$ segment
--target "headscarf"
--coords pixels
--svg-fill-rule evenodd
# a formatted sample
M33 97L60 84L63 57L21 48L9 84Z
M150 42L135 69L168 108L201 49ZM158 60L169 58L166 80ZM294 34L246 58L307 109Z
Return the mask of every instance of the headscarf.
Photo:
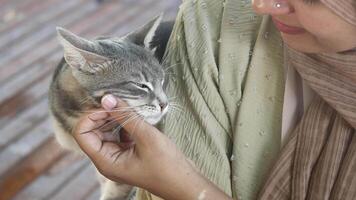
M338 15L351 24L356 25L356 1L354 0L337 0L339 1L333 0L320 0L321 2Z
M271 172L260 194L260 199L340 199L347 200L356 199L356 137L355 133L356 123L356 51L352 50L339 53L304 54L288 48L286 57L287 62L296 69L303 79L317 94L294 131ZM356 26L356 0L320 0L326 6L349 23Z

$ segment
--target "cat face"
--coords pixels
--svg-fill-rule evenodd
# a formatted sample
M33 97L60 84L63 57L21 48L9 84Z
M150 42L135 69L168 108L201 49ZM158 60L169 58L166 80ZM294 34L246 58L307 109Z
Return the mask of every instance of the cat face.
M154 49L150 48L150 41L154 38L154 33L160 22L160 17L150 22L140 29L121 38L104 38L93 40L87 40L61 28L57 28L59 39L64 49L64 57L72 72L73 77L75 78L88 97L93 100L93 104L99 105L102 97L106 94L111 94L127 102L129 106L145 119L148 123L155 124L160 121L168 109L168 99L164 91L165 79L165 71L154 55Z

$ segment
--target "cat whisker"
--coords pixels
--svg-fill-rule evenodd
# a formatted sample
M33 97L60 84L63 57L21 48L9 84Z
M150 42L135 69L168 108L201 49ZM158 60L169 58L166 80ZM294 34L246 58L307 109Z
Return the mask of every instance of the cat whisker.
M170 103L171 106L174 107L181 109L183 111L186 109L182 106L176 103Z
M106 128L110 126L110 125L114 125L115 123L119 123L115 120L119 120L123 118L130 117L134 115L135 114L131 113L128 115L124 116L122 115L110 118L107 120L108 122L90 131L97 130L98 130Z
M136 130L136 128L138 123L140 123L140 125L141 125L143 121L141 120L137 121L136 121L133 131L134 134Z
M172 104L171 109L168 111L173 111L178 112L182 114L184 114L185 113L184 108L183 109L180 105L176 104Z
M138 117L139 119L139 116L135 116L131 118L125 122L122 126L123 127L128 123L131 121L136 120Z
M170 78L177 77L177 74L173 73L169 73L165 75L168 77L172 77Z
M120 124L118 128L120 128L120 129L124 127L127 123L139 117L139 115L137 114L135 115L133 115L131 116L121 124Z
M174 121L179 121L183 119L186 124L187 120L183 117L182 118L182 114L184 114L184 112L176 108L171 107L171 109L167 112L169 112L171 117L174 118ZM178 114L175 114L176 113Z
M182 63L178 63L171 65L168 67L164 68L165 73L166 72L170 69L177 65L181 64Z
M177 103L171 100L173 100L179 97L180 96L172 96L174 97L169 97L168 100L169 103Z
M78 104L81 106L90 100L91 100L91 97L89 96L85 98Z
M125 111L123 112L127 111L131 111L129 110L123 110L109 111L103 110L105 111L94 111L96 112L90 111L78 111L76 112L83 113L89 113L93 114L104 113L114 113L120 111L120 112Z
M116 127L112 132L114 134L119 133L122 127L120 126Z
M122 154L123 150L121 149L118 150L111 154L111 157L115 157L114 161L112 162L115 163L116 163L121 154Z
M165 74L166 75L172 75L176 76L177 74L173 72L168 73L167 71Z
M132 116L132 115L136 115L137 113L132 112L130 113L123 114L117 115L113 115L107 120L111 121L109 120L121 119L125 117Z
M132 107L130 108L126 107L122 107L120 108L115 108L110 111L111 112L127 111L133 111L131 112L136 111L133 109L138 108L140 107Z
M185 112L181 109L177 107L170 107L172 108L168 111L172 112L170 111L176 111L180 113L184 113Z
M135 111L132 109L137 108L139 107L136 106L134 107L122 107L119 109L114 109L109 111L105 110L99 111L92 112L94 111L79 111L67 109L67 110L83 113L104 113L102 112L111 113L121 111Z

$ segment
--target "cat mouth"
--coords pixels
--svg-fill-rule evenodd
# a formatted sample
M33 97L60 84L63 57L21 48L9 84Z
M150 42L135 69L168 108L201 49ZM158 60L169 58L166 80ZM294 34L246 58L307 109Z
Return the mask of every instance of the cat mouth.
M136 112L148 123L152 125L154 125L158 123L163 117L166 113L167 112L158 112L160 111L156 112L146 111L143 112L141 111Z

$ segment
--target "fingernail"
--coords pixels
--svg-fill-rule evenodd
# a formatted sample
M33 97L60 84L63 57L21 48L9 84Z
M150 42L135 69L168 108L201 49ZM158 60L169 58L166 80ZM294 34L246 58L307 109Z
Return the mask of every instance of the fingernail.
M102 99L102 107L107 110L112 110L117 104L116 98L114 96L109 94L110 95L105 95Z

